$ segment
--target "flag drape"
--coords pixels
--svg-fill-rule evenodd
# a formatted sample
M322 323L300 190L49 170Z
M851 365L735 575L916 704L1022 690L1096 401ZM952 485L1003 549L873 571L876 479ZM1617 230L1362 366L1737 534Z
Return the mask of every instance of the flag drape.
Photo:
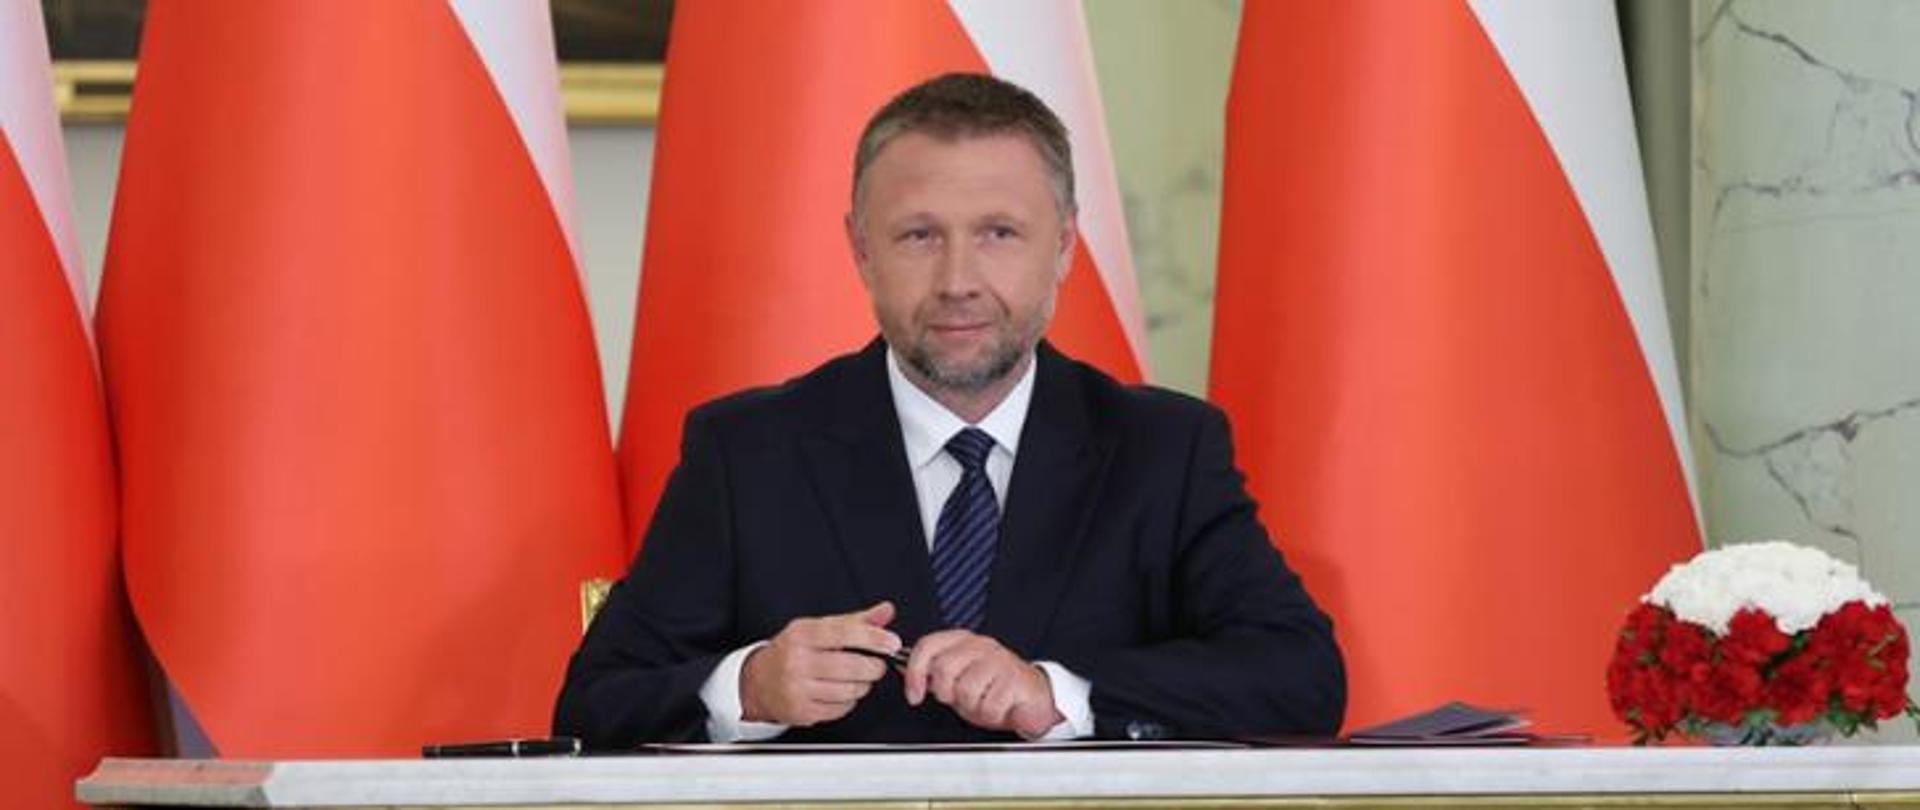
M347 0L294 4L204 0L150 7L104 276L100 321L104 368L123 461L127 576L133 605L161 666L222 756L408 755L425 742L542 733L580 622L580 582L617 571L622 558L615 472L592 337L567 221L570 189L546 3Z
M147 674L121 585L116 530L116 487L107 418L96 368L68 203L66 168L54 111L48 53L39 4L33 0L0 0L0 729L0 793L15 807L75 807L72 784L103 756L152 754L153 742Z
M1367 724L1456 699L1532 710L1546 727L1620 736L1606 702L1605 665L1622 618L1665 568L1700 548L1684 463L1685 441L1611 4L1549 4L1338 2L1247 5L1231 90L1211 394L1232 416L1254 491L1278 540L1334 617L1351 673L1350 724Z

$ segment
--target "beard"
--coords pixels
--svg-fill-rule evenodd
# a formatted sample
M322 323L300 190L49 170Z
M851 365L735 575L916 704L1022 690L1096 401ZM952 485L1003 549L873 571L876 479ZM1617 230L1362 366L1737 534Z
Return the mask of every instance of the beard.
M904 361L933 385L942 389L964 393L977 393L1006 378L1036 346L1047 318L1039 317L1026 324L1012 318L994 333L994 339L978 358L968 359L938 355L931 347L924 331L920 331L901 354Z
M1030 348L1008 335L1004 335L990 347L986 356L974 362L968 362L936 357L923 341L915 341L902 356L904 360L936 387L948 390L970 393L978 392L1005 378L1017 365Z

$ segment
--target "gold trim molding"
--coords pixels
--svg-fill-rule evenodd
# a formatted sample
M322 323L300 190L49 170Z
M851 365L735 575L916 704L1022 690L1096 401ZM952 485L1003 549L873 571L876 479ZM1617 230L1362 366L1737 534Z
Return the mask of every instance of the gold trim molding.
M657 120L663 69L660 64L590 63L563 63L559 69L564 105L569 123L599 125L626 125L651 124ZM54 62L55 97L64 121L71 123L123 123L129 110L136 67L133 61L62 60Z

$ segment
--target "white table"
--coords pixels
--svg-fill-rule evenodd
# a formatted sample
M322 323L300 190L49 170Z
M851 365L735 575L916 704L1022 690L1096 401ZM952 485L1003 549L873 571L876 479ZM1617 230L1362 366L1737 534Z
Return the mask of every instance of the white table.
M1111 806L1117 803L1194 807L1589 807L1920 807L1920 747L1833 746L1802 749L1622 748L1144 750L893 753L658 755L569 759L260 761L108 759L77 785L82 802L109 807L169 806L311 808L383 807L637 807L659 802L726 806L763 802L838 804L869 802L907 807L1046 806Z

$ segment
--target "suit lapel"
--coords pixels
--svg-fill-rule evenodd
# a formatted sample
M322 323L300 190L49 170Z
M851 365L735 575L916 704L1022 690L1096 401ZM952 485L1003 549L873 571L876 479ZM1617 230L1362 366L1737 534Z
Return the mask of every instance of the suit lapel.
M803 453L811 470L817 496L826 507L847 564L862 595L861 609L883 599L894 601L898 614L892 627L907 643L937 628L937 615L925 539L897 416L885 376L886 348L878 339L862 351L844 379L837 381L833 395L837 402L820 430L802 439Z
M1093 429L1080 379L1068 362L1043 342L1037 350L1035 389L1016 454L990 586L987 617L982 630L1024 656L1031 657L1045 637L1059 599L1068 586L1113 449L1111 435Z

